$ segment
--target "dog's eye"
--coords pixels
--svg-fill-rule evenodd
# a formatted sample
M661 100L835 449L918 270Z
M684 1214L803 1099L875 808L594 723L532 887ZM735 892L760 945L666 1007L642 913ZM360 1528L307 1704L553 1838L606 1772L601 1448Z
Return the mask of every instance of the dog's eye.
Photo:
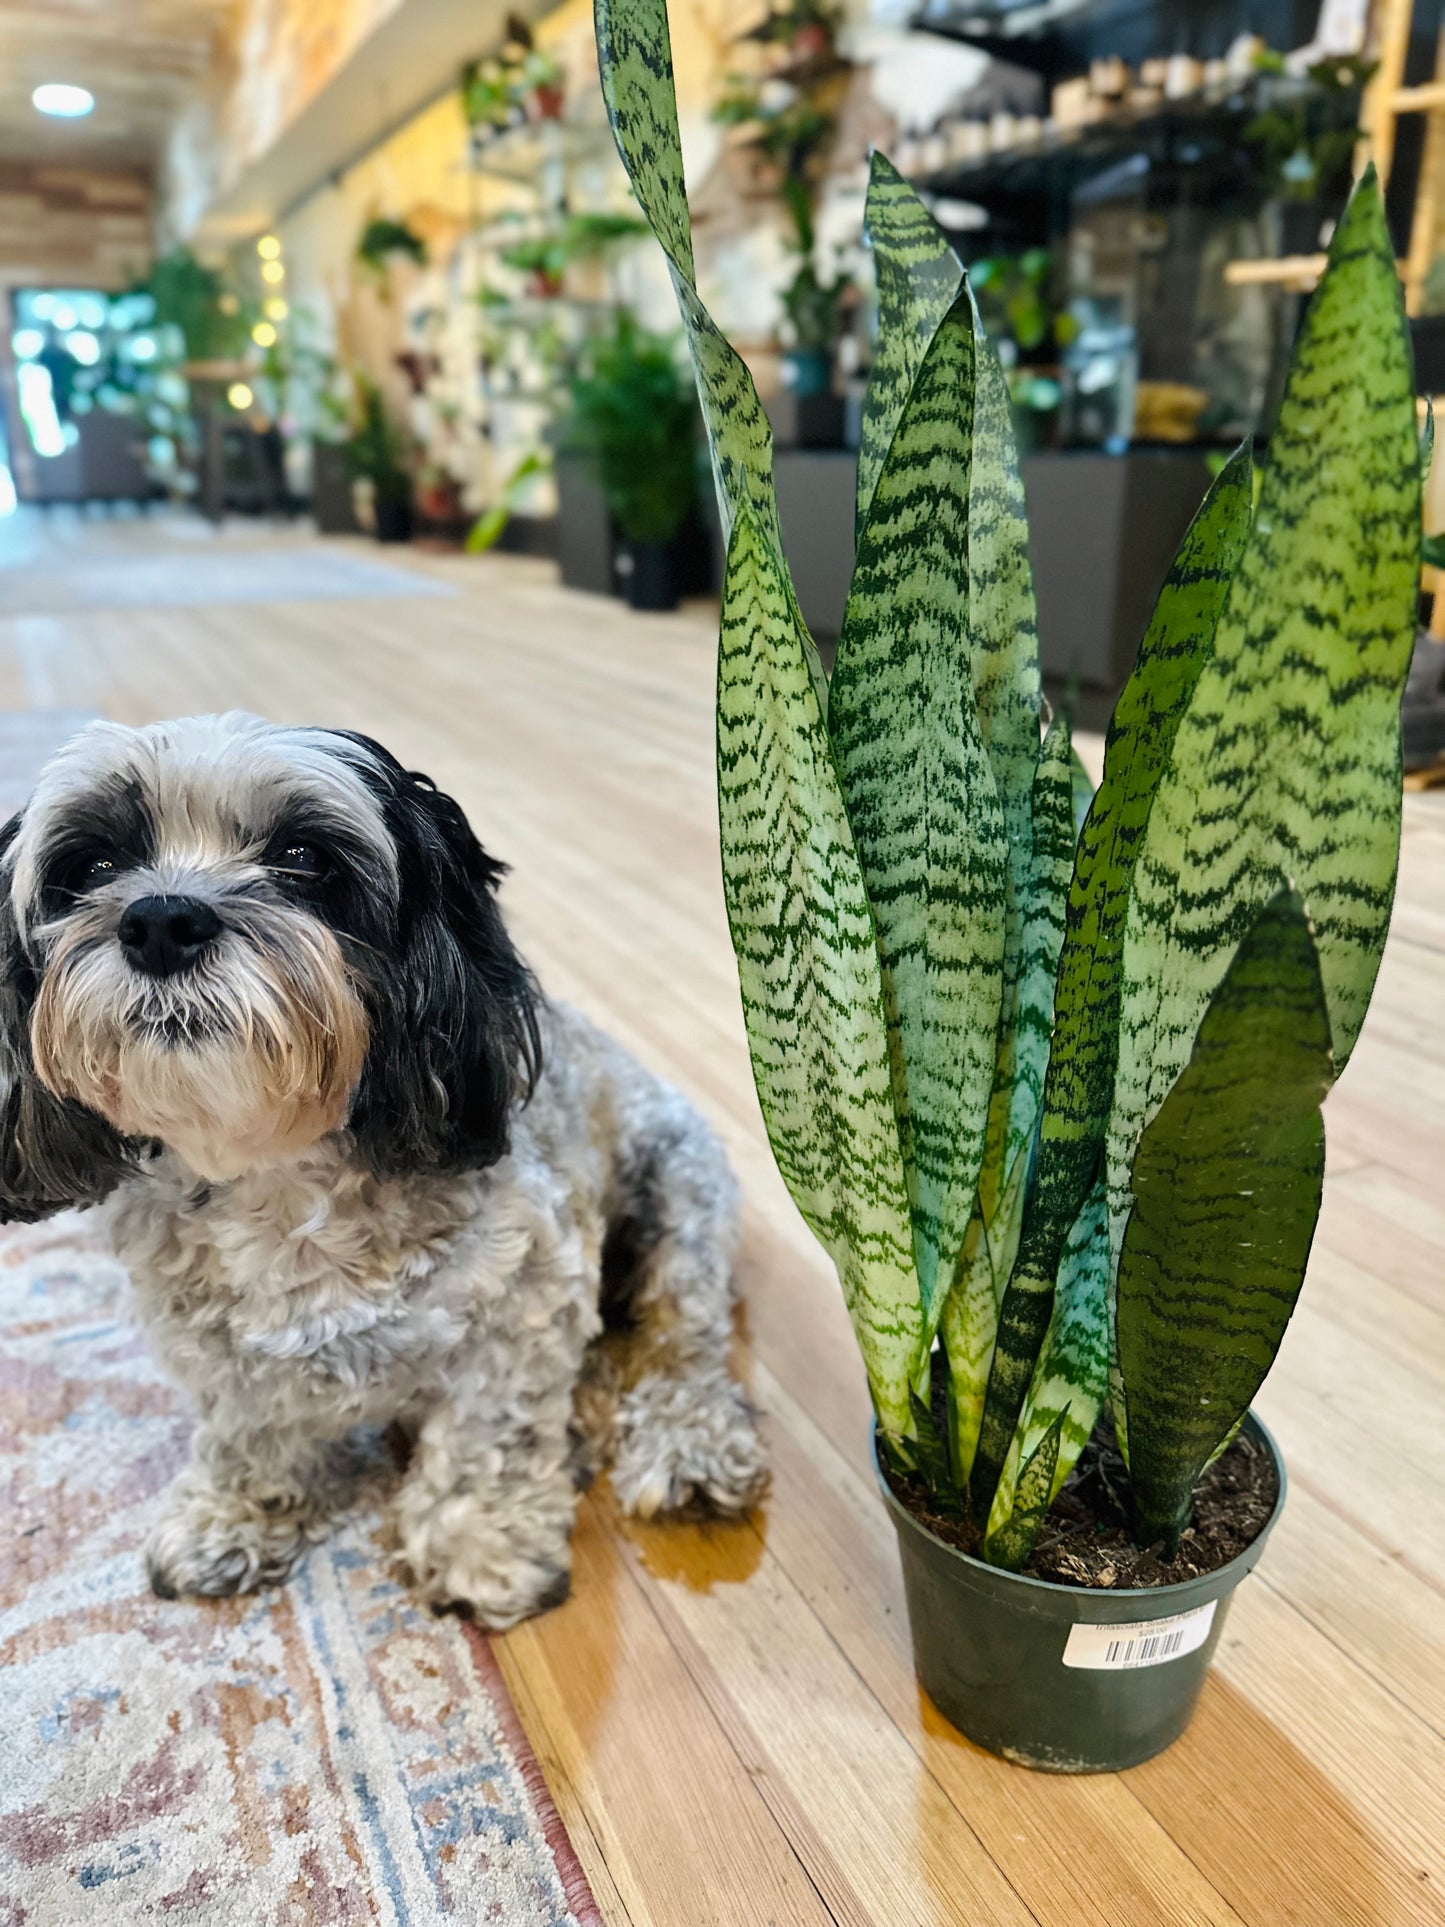
M113 879L119 872L120 866L114 857L102 854L80 854L52 873L51 882L63 891L75 894L83 893Z
M329 867L325 854L313 846L298 842L274 850L267 858L268 867L274 872L291 879L313 882L325 875Z

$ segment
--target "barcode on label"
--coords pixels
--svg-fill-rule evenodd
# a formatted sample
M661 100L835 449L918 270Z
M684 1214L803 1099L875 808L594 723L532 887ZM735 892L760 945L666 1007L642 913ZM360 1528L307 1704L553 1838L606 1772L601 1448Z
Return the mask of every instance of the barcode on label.
M1167 1659L1184 1651L1186 1635L1183 1629L1177 1628L1166 1634L1149 1636L1141 1639L1111 1640L1106 1650L1105 1665L1121 1665Z
M1111 1624L1076 1624L1071 1628L1062 1659L1066 1666L1083 1669L1106 1670L1146 1667L1163 1663L1199 1649L1208 1638L1214 1615L1216 1601L1190 1611L1160 1620Z

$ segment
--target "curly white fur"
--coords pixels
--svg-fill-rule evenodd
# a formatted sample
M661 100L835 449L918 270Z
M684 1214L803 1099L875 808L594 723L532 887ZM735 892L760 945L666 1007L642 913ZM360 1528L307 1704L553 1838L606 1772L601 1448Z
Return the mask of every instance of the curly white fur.
M455 1178L374 1178L349 1161L344 1139L330 1139L290 1164L207 1186L170 1154L118 1191L109 1208L115 1250L129 1265L142 1312L162 1361L193 1393L202 1417L191 1470L178 1483L146 1554L160 1593L236 1591L284 1577L349 1489L341 1443L354 1427L399 1422L415 1432L415 1449L394 1506L402 1554L418 1590L431 1601L465 1603L488 1625L502 1628L566 1595L578 1470L609 1459L620 1503L643 1516L696 1504L735 1514L758 1496L763 1466L753 1413L727 1370L738 1197L721 1148L693 1108L574 1013L554 1005L544 1014L544 1071L534 1096L514 1121L511 1153L488 1170ZM609 1226L645 1216L646 1247L626 1293L630 1329L599 1346L602 1253Z

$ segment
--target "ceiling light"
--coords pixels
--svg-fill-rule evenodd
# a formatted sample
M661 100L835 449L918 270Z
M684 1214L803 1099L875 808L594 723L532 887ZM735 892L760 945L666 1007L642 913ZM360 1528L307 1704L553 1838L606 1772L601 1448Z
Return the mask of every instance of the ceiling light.
M32 94L32 102L37 110L48 116L68 119L85 117L93 111L95 104L93 95L86 89L76 85L61 83L48 83L36 87Z
M272 259L263 262L261 269L262 278L269 284L277 284L284 279L285 271L284 267L280 261Z
M277 330L269 322L263 321L256 324L252 330L252 339L256 344L264 349L274 346L277 340Z
M227 400L234 409L241 411L251 408L254 398L253 391L246 383L237 381L227 389Z
M273 260L279 257L281 250L281 243L276 236L267 234L259 238L256 244L258 255L264 260Z

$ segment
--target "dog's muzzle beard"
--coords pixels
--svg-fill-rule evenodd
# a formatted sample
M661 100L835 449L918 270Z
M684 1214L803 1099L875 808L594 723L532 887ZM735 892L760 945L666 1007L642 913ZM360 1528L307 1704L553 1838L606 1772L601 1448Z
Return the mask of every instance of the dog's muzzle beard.
M368 1051L367 1017L335 936L315 918L285 907L251 904L227 916L225 934L191 969L162 979L144 977L126 961L109 918L74 916L53 930L30 1027L35 1071L45 1086L96 1111L125 1137L158 1139L205 1179L231 1179L251 1168L296 1154L343 1124Z

